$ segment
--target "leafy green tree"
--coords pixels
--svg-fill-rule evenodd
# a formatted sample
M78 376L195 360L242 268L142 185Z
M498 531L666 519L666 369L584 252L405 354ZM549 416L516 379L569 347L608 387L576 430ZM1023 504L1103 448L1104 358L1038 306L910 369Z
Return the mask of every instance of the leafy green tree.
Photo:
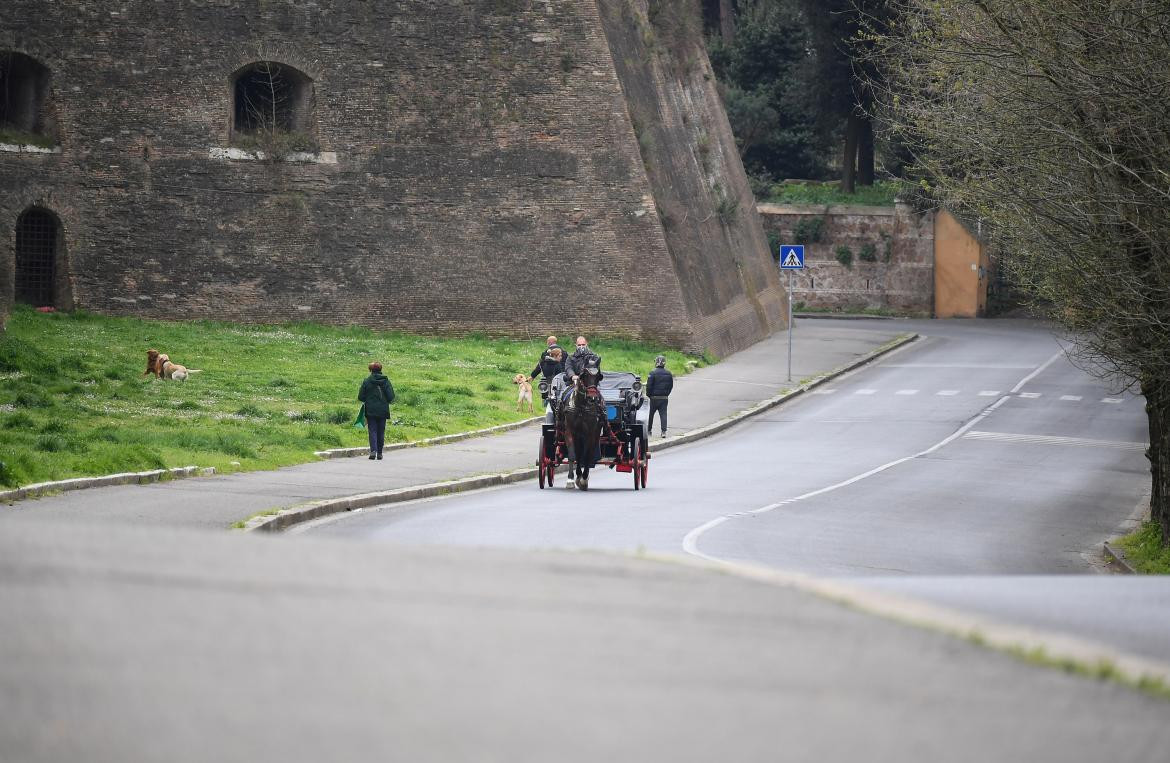
M1053 316L1067 328L1082 367L1140 391L1145 397L1150 439L1151 515L1161 528L1163 542L1170 545L1170 115L1170 5L1141 0L890 0L894 23L868 25L865 35L884 78L877 89L884 109L938 197L963 212L985 219L1015 281L1054 306Z

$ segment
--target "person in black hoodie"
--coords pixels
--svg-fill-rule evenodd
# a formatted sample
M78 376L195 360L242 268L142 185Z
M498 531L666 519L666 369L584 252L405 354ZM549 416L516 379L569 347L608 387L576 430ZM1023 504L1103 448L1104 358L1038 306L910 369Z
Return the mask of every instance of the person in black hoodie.
M655 360L655 367L649 374L645 390L650 402L647 436L652 434L655 413L659 413L661 436L665 438L667 430L667 413L668 399L673 387L673 375L665 368L666 358L660 354Z
M389 407L395 397L394 390L387 377L382 374L382 364L378 362L371 362L368 367L370 374L362 383L357 399L364 404L370 447L369 460L382 459L386 424L389 416Z

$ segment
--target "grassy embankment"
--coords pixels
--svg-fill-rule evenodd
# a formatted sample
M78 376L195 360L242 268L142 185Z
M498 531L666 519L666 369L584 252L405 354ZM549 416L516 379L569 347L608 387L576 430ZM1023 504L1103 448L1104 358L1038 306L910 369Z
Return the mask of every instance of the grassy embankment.
M1148 521L1136 531L1119 539L1117 543L1123 551L1126 559L1137 571L1147 574L1170 574L1170 546L1162 545L1160 528L1154 521Z
M75 314L41 314L19 305L9 320L7 336L0 341L0 485L12 487L48 480L188 465L213 466L224 472L272 468L311 461L315 450L365 445L366 431L351 426L359 406L355 397L369 361L382 360L397 394L387 432L387 442L410 441L517 421L531 414L516 411L513 374L531 372L544 345L542 336L529 341L483 338L438 338L309 324L253 326L211 322L165 322ZM604 368L648 374L655 354L664 353L675 374L685 373L687 357L654 345L591 337L591 347L604 357ZM148 347L168 353L175 362L203 370L182 384L142 376ZM562 346L572 347L573 334L564 332Z
M906 187L904 181L889 180L876 182L871 186L856 186L856 192L852 194L842 193L837 182L827 183L776 183L771 186L766 198L759 199L763 202L779 204L893 206L898 192Z

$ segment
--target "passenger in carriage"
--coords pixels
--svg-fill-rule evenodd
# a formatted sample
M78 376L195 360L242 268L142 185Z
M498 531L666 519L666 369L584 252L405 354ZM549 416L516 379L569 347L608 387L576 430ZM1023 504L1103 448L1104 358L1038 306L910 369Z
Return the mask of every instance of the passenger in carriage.
M538 374L542 376L550 389L553 379L564 371L566 355L563 349L558 345L556 336L549 336L547 340L547 346L530 376L534 380ZM542 393L542 399L547 403L547 393Z

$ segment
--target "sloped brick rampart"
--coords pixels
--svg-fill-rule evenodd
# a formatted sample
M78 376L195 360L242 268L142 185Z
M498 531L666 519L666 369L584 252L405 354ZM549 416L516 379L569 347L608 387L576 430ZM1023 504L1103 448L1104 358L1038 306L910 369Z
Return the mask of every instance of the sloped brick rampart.
M663 124L703 126L719 145L718 169L733 194L745 188L704 57L686 77L620 75L601 14L614 12L619 0L439 0L435 2L332 0L312 2L133 0L121 3L6 0L0 49L24 52L51 70L51 104L62 140L59 153L0 152L0 289L11 295L13 223L24 208L40 204L62 220L71 305L109 314L263 322L309 320L426 332L542 336L550 326L643 337L723 355L777 330L781 301L753 211L722 227L710 226L710 195L689 193L706 182L689 166L655 180L648 176L631 113L663 109ZM260 161L231 146L231 77L240 67L266 59L294 67L312 79L310 128L320 151L288 161ZM671 234L658 214L657 199L682 178L689 194L670 201L687 220L707 219L691 252L683 250L694 229ZM692 151L671 143L685 134L667 130L661 152Z

